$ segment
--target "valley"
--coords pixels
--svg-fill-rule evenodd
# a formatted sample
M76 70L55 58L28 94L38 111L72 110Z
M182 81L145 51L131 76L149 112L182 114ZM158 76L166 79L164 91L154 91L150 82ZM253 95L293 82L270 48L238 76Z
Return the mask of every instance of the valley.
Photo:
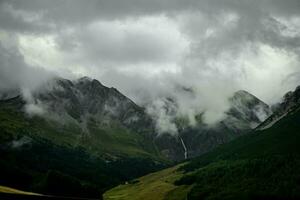
M120 199L134 199L137 195L141 199L149 197L149 194L141 192L144 190L139 189L140 185L150 183L153 176L157 176L153 182L156 183L160 181L165 182L151 193L154 195L162 191L163 195L158 196L154 199L190 199L188 200L197 199L300 199L300 194L299 190L300 170L300 108L299 88L292 94L294 100L287 100L282 104L292 109L287 109L289 113L282 112L283 107L280 107L282 117L275 123L269 120L279 115L277 110L265 123L272 123L272 126L263 130L257 130L248 135L239 138L227 144L221 145L210 152L187 162L165 170L137 179L137 181L127 185L121 185L108 191L104 195L104 199L109 200L114 199L115 196L120 196ZM146 187L144 188L151 188L151 185Z
M47 195L92 198L102 197L106 200L117 199L191 199L200 197L218 198L222 195L248 195L237 185L231 185L242 176L250 176L253 165L262 171L258 174L271 173L276 170L270 166L269 171L260 167L271 163L282 167L278 171L290 170L290 174L295 175L298 161L297 147L299 139L297 134L299 117L299 89L285 97L284 101L273 110L266 104L246 91L238 91L229 100L231 106L224 119L213 126L207 126L199 113L195 126L190 126L182 116L177 116L174 122L179 130L178 135L157 132L155 119L147 113L145 108L136 104L114 88L108 88L96 80L85 77L74 81L57 78L43 86L42 90L32 94L30 102L24 98L21 93L15 91L0 101L0 119L1 135L0 184L6 186ZM250 185L257 181L268 181L261 176L249 178L245 185ZM28 105L36 109L43 109L43 113L28 113ZM298 179L296 175L291 181L284 180L293 188ZM255 194L254 189L249 186L249 193ZM229 173L233 180L228 182ZM290 169L292 161L296 166ZM282 179L274 175L273 179ZM271 189L263 191L269 194ZM285 195L279 191L276 195ZM172 109L176 108L175 100ZM273 184L269 187L277 189ZM212 189L217 187L220 191Z

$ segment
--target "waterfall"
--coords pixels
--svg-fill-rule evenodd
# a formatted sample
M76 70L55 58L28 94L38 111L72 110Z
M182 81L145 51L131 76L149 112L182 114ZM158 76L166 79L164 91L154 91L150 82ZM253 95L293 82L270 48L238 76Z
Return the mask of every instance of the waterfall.
M187 159L188 155L186 146L182 138L179 136L179 138L181 141L184 151L184 158Z

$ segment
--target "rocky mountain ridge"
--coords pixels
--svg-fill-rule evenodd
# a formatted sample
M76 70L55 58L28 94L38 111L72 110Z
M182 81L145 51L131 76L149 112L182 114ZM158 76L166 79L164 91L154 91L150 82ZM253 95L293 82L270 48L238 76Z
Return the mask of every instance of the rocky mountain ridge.
M90 136L102 130L107 132L113 131L116 126L124 130L136 133L143 138L140 142L145 141L152 144L147 148L147 152L156 152L168 160L177 161L203 154L216 146L227 142L241 135L246 134L254 128L266 118L271 112L269 106L254 96L245 91L238 91L229 100L230 104L230 108L225 114L225 118L213 126L206 125L201 118L203 113L198 113L196 125L192 126L184 123L185 119L174 119L178 130L178 135L164 134L158 133L155 124L155 118L147 114L146 109L136 104L116 89L107 87L103 85L97 80L85 77L73 81L61 78L57 78L49 82L40 89L32 93L28 104L32 105L44 111L44 117L58 122L64 126L73 125L81 129L81 134ZM165 108L169 113L176 112L176 101L168 98L168 104ZM139 144L142 148L146 144ZM91 135L90 132L96 132ZM189 90L189 94L193 91Z
M293 114L291 113L295 112L300 109L300 86L299 86L293 91L291 91L285 94L281 102L273 106L272 111L273 109L273 114L268 118L261 124L255 129L259 130L262 130L267 129L271 127L281 119L288 115Z

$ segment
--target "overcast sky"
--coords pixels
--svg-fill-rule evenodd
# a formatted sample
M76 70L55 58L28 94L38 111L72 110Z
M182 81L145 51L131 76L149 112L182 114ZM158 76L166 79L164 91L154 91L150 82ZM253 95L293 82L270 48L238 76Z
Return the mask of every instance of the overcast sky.
M270 104L278 102L283 94L300 84L300 0L146 0L21 0L0 0L0 90L18 86L33 88L48 77L54 74L71 79L82 76L89 76L98 80L109 87L115 87L138 103L143 104L147 99L155 100L162 96L175 96L181 105L183 112L194 112L194 110L209 110L212 118L226 108L226 99L236 90L245 89ZM178 87L192 88L195 92L195 98L191 98L182 92Z

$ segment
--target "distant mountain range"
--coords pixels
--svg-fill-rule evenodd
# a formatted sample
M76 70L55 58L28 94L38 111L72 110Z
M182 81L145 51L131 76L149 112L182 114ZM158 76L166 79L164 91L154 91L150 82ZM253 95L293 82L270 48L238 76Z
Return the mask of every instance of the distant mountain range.
M271 117L282 115L282 105L274 109L274 116L268 105L246 91L238 91L229 99L230 108L225 114L225 118L213 126L208 125L203 122L203 113L198 113L196 125L192 126L185 122L184 118L177 117L174 122L178 129L178 135L164 134L159 134L155 125L155 119L147 113L145 108L138 105L114 88L110 88L103 85L97 80L84 77L73 81L59 78L50 81L39 89L25 97L15 90L1 94L0 108L1 148L1 163L2 171L7 173L0 175L1 184L52 194L67 193L72 194L73 189L60 189L49 183L54 179L62 179L68 182L76 183L74 187L78 187L84 197L88 191L89 197L98 192L102 192L108 188L119 183L161 168L175 162L201 155L224 143L251 132L254 128L261 129L269 125L259 125L267 118L272 121ZM10 178L9 174L14 174L18 172L21 176L28 177L24 183L19 183L19 179L14 175L15 179ZM295 100L287 94L286 101L291 102ZM169 99L169 104L176 104L175 100ZM94 175L95 180L86 178ZM287 105L285 110L290 110Z
M129 138L119 139L120 145L130 144L136 148L137 152L143 153L148 153L154 156L161 156L169 160L180 160L184 159L184 150L182 142L186 145L188 157L193 157L208 151L218 144L225 143L236 137L244 134L258 125L271 114L269 106L254 96L245 91L238 91L229 99L231 107L226 113L226 117L214 126L209 126L204 123L202 119L202 113L198 114L196 126L191 126L183 121L186 119L177 118L175 122L179 131L178 136L174 136L167 134L158 134L155 128L155 119L146 113L144 108L137 105L131 100L114 88L109 88L103 85L99 81L85 77L72 81L65 79L57 78L49 82L40 89L33 93L27 109L29 112L33 112L37 109L44 110L46 114L40 116L48 122L55 123L60 134L55 140L59 139L65 140L60 142L70 143L72 145L82 143L83 139L95 142L93 134L102 135L96 132L102 132L107 135L106 139L112 136L107 132L115 132L114 129L120 129L132 136L132 141L126 141ZM111 157L118 156L117 154L132 154L125 147L122 152L114 153L114 148L109 142L115 143L114 138L106 142L104 138L99 141L98 153L110 155ZM18 96L14 90L12 93L2 95L7 99ZM61 138L62 135L72 131L67 128L76 128L76 133ZM173 106L176 102L169 98L169 107ZM22 101L21 95L17 98ZM31 105L34 110L29 110ZM51 134L50 139L55 136ZM164 109L172 110L168 107ZM24 110L20 108L20 113ZM94 146L98 146L96 142ZM93 148L93 145L88 147Z

